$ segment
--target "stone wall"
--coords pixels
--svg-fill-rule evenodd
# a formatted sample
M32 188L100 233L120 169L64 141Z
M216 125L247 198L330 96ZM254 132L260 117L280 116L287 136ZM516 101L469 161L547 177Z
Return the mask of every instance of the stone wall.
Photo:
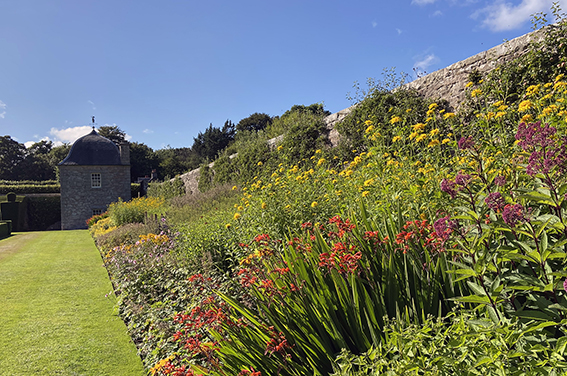
M519 57L527 52L531 41L541 39L544 34L540 31L526 34L444 68L417 79L405 85L408 88L415 89L418 93L427 98L444 99L448 101L451 107L456 110L465 98L465 87L469 80L469 74L475 70L485 75L499 65L510 61ZM329 131L329 140L333 147L339 144L339 135L334 126L343 120L352 110L354 106L345 109L326 117L325 122ZM199 168L180 176L185 185L186 191L189 195L198 191ZM271 147L282 141L283 135L268 141ZM209 167L213 167L214 163L210 163Z
M83 229L87 228L86 222L93 214L93 209L99 209L105 211L110 203L117 201L119 197L126 201L131 200L130 173L130 166L120 165L103 166L89 165L85 166L59 165L61 188L61 230L76 229ZM91 173L101 173L101 188L91 188Z
M465 98L465 87L469 80L469 74L476 70L482 74L486 74L501 64L506 63L519 57L526 53L529 49L531 40L540 40L543 36L542 31L536 31L516 38L442 69L415 80L405 86L416 90L423 96L429 98L439 98L446 99L453 108L456 110Z

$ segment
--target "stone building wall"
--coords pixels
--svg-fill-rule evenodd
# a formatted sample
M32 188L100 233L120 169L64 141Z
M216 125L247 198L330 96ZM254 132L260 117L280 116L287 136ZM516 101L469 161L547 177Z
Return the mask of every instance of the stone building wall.
M131 200L130 175L130 166L126 165L115 165L103 166L91 165L77 166L59 165L61 188L61 207L62 217L61 230L76 229L87 229L86 220L92 216L94 209L100 209L105 212L109 204L118 200L119 197L126 201ZM91 188L91 173L101 173L101 188Z

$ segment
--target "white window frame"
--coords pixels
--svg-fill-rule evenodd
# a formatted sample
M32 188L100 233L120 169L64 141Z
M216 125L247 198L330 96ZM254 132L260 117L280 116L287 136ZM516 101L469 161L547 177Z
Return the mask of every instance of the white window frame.
M92 216L103 214L106 211L103 209L92 209Z
M101 188L102 184L101 174L99 173L92 173L91 176L91 188Z

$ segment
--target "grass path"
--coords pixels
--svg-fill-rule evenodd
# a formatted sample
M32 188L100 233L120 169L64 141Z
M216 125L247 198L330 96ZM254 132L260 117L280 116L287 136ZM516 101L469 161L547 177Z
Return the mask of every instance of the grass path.
M0 241L0 375L12 376L23 375L106 375L119 376L144 375L142 364L128 335L124 324L114 311L114 298L105 296L112 288L98 252L87 230L72 231L18 233Z

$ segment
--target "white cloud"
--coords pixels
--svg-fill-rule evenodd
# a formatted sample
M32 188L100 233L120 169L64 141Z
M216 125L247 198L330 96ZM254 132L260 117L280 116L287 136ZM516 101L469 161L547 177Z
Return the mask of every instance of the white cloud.
M494 31L503 31L517 29L530 20L532 15L539 12L544 12L548 13L552 4L552 0L522 0L519 4L515 5L501 0L497 0L496 2L477 11L471 17L474 19L482 18L482 26ZM567 0L564 0L559 3L567 4Z
M396 29L396 30L398 34L398 35L402 34L403 31L401 29L397 28Z
M72 143L79 138L91 132L92 131L92 127L84 125L86 126L79 126L60 129L55 128L51 128L50 135L53 136L55 140L65 143Z
M373 28L377 27L378 23L375 21L372 22L372 26Z
M0 102L0 110L5 110L7 106L1 99ZM6 111L2 111L1 113L0 111L0 118L5 118Z
M433 54L428 54L428 55L414 63L413 68L424 72L427 71L429 67L439 62L440 61L438 57Z
M155 132L154 131L149 129L145 129L144 128L143 133L147 134L151 134Z
M411 4L424 5L428 4L432 4L436 2L438 0L412 0Z
M435 11L431 16L432 17L438 17L443 15L443 12L439 10Z
M87 104L88 103L92 105L92 109L95 110L96 110L96 106L95 105L91 100L87 100Z

